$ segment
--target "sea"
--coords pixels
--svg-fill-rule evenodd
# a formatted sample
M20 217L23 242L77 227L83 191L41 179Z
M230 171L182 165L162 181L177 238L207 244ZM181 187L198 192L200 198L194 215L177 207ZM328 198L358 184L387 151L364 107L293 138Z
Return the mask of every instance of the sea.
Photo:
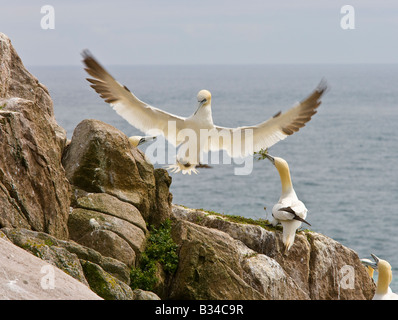
M371 253L390 262L393 272L393 281L390 286L393 291L398 291L398 65L380 64L355 64L337 65L331 64L281 65L185 65L107 66L108 71L121 83L125 85L140 99L153 106L181 116L189 116L196 110L198 90L205 89L211 91L213 119L215 124L226 127L233 127L258 124L280 111L284 112L311 93L323 78L327 81L329 90L323 97L318 112L304 128L268 149L271 155L283 158L289 163L294 189L308 209L307 221L311 223L310 229L332 238L357 252L360 258L370 258ZM242 161L225 161L221 161L210 168L201 168L198 175L183 175L179 173L171 173L173 202L184 206L257 219L270 219L272 207L280 198L281 186L277 169L267 160L253 160L253 167L247 175L236 175L236 169L242 167ZM69 140L77 124L84 119L98 119L114 126L129 136L142 134L123 119L97 95L86 80L87 75L81 66L68 66L46 67L33 66L28 68L49 90L53 100L56 120L66 130ZM155 167L164 167L165 163L154 163ZM141 149L145 151L149 146L142 145Z

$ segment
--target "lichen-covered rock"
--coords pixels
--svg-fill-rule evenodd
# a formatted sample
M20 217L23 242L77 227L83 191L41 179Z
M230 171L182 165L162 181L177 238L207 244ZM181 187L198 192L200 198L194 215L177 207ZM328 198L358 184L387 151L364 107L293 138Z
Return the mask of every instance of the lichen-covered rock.
M83 245L94 249L104 255L117 259L130 266L135 265L136 256L143 251L145 246L146 236L143 230L128 221L96 211L78 208L74 208L70 215L68 223L70 235L71 239Z
M129 267L118 260L103 256L95 250L83 246L72 241L67 241L58 239L48 234L19 228L2 228L0 233L8 240L20 247L30 252L34 255L46 261L51 264L56 266L68 274L87 285L79 260L86 260L99 265L106 271L125 283L129 284Z
M192 299L196 300L209 299L225 299L229 300L240 299L264 299L263 295L244 280L244 275L241 263L242 257L236 245L236 241L227 234L218 230L202 227L186 221L179 220L173 228L173 238L179 245L179 263L178 268L174 277L170 292L170 299Z
M97 120L82 120L75 129L70 143L63 157L63 163L68 179L74 187L90 193L106 193L135 206L146 222L157 225L171 215L171 201L172 197L169 188L171 180L166 170L153 168L153 165L147 162L143 153L138 149L131 146L126 135L119 130L107 124Z
M174 205L173 214L178 220L191 222L200 226L221 231L241 243L241 252L248 250L247 256L252 257L241 259L241 266L243 270L243 279L259 292L266 299L340 299L344 300L359 299L371 299L374 293L375 287L358 257L354 251L323 235L309 231L297 233L294 245L285 255L282 242L282 232L271 228L267 229L257 225L232 222L225 216L218 215ZM184 246L194 246L189 250L180 252L180 259L184 260L186 254L191 261L199 260L206 261L207 257L201 257L206 250L199 251L194 249L198 244L192 243ZM206 249L212 240L202 231L201 244ZM174 237L186 239L186 234L195 234L191 231L182 230ZM194 263L189 266L184 264L185 273L193 272L197 268ZM213 295L211 286L202 295ZM233 241L226 242L229 247L234 247ZM347 272L351 272L352 278L347 278ZM228 285L228 281L219 285L221 286ZM209 258L216 255L209 253ZM206 290L206 285L200 287ZM194 229L192 226L187 229ZM191 279L186 279L189 283Z
M133 291L134 295L134 300L160 300L160 299L156 294L152 292L139 289L137 289Z
M155 181L154 176L150 174L150 169L148 164L140 167L145 174L142 175L138 168L136 157L133 153L127 137L119 130L105 123L95 120L84 120L75 128L71 142L66 151L63 161L67 176L71 184L86 191L96 193L108 193L122 200L132 204L138 208L144 218L148 217L151 209L151 199L155 199Z
M67 222L70 199L70 187L61 164L61 159L66 140L66 133L55 121L53 110L53 104L47 89L32 75L26 70L8 38L0 32L0 200L0 227L20 227L43 231L64 239L68 236Z
M141 214L137 208L131 204L122 201L108 194L104 193L90 193L76 198L74 206L77 208L80 208L99 212L119 218L128 222L138 227L144 231L144 233L148 233L147 232L146 224Z
M126 284L104 271L101 267L96 264L86 261L82 261L82 264L85 275L91 289L104 299L109 300L134 300L135 296L131 288Z
M23 249L0 237L0 300L98 300L102 299L85 285L54 266L50 265L47 261L42 260Z

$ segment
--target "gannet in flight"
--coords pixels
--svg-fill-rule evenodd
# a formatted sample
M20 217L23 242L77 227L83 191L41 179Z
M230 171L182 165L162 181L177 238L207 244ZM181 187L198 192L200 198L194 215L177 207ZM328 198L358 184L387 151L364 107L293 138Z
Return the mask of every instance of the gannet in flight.
M361 259L362 263L370 267L378 272L378 277L375 294L372 300L398 300L398 294L392 292L389 286L392 280L392 274L391 265L385 260L379 258L373 254L371 255L375 262L371 262L367 259Z
M257 125L234 128L228 128L214 125L211 110L211 93L206 90L200 90L197 96L198 106L196 111L190 116L186 118L172 114L151 106L140 100L124 86L115 80L86 49L82 54L87 73L94 78L87 78L94 90L108 103L112 106L115 111L132 125L146 134L157 135L162 134L170 143L179 148L177 155L177 163L168 168L185 173L196 172L195 167L199 165L202 152L225 150L232 157L245 157L261 149L268 148L297 131L306 124L317 111L321 98L327 87L326 82L322 80L315 91L299 103L284 113L279 112L273 117ZM207 130L208 136L201 140L202 130ZM193 133L194 137L187 133Z
M264 154L274 165L279 172L282 188L282 193L278 203L274 205L272 212L273 220L270 222L275 226L279 223L281 223L283 228L283 242L285 245L285 253L290 249L294 242L296 230L300 227L302 222L310 225L305 219L308 211L304 204L298 198L293 187L288 163L283 159L278 157L274 157L268 154Z

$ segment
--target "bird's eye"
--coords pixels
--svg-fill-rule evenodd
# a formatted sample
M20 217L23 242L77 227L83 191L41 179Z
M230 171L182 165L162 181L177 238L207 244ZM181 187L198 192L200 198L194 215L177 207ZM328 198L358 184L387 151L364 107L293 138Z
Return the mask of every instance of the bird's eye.
M207 100L205 97L204 99L199 102L203 103L207 101Z

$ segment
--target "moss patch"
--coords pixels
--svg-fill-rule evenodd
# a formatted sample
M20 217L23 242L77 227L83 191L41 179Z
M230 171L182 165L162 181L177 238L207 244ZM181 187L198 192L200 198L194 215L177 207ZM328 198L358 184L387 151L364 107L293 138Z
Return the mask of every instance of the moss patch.
M171 221L167 218L160 226L157 230L154 226L149 227L150 233L146 248L141 257L139 266L137 268L133 267L130 273L130 287L133 289L141 289L151 291L157 283L158 281L156 276L158 265L160 265L166 274L171 275L176 271L178 264L178 256L177 251L178 245L171 239Z
M272 226L270 222L266 219L256 219L248 218L237 215L233 215L223 214L212 211L210 211L202 209L196 209L205 212L211 215L219 216L224 219L228 221L243 224L247 224L256 225L261 227L269 231L282 230L282 226L275 226L277 227Z

